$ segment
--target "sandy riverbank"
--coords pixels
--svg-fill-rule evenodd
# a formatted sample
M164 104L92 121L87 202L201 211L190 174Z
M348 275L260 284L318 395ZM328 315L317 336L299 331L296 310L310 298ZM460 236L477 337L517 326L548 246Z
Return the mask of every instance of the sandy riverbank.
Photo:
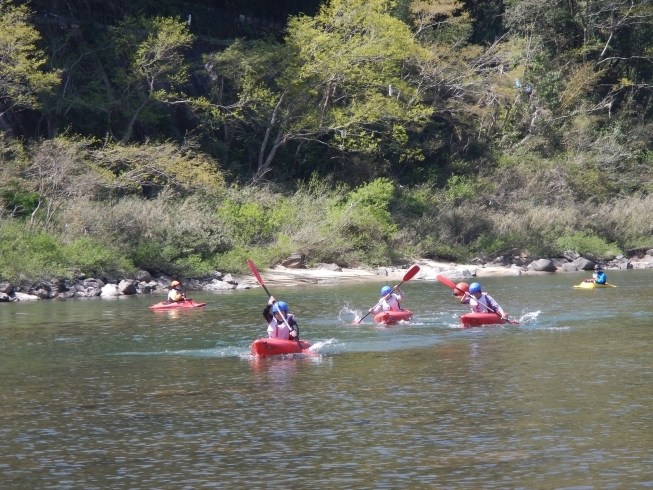
M287 268L279 265L267 270L261 271L261 275L266 285L283 286L293 287L303 284L349 284L373 282L399 282L412 264L403 268L391 267L382 267L375 269L342 268L341 270L330 270L322 268ZM422 259L414 263L420 266L420 272L411 280L436 280L436 275L441 274L453 280L464 280L476 277L503 276L514 275L527 272L517 270L511 267L489 266L481 266L469 264L455 264ZM253 276L240 278L242 282L247 282L254 286L258 283Z

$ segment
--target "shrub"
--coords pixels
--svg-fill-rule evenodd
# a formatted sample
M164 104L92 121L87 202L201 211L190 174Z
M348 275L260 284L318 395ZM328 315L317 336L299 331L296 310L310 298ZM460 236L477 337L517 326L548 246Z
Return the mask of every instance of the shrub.
M577 232L572 235L559 237L555 242L560 252L567 250L574 250L582 255L588 253L600 258L612 258L622 252L616 243L609 243L600 237L593 235L588 235L582 232Z

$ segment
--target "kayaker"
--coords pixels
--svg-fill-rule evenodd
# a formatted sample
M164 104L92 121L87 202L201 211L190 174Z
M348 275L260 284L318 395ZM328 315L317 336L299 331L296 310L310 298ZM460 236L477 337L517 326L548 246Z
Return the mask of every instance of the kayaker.
M461 300L461 304L469 304L474 313L494 312L499 314L504 321L508 316L503 310L501 306L488 294L483 292L479 283L475 282L469 285L469 292L465 292Z
M180 292L181 287L181 283L177 280L173 280L170 285L170 288L168 294L168 303L178 302L182 301L186 299L186 294Z
M402 309L400 303L405 297L402 291L397 286L395 294L390 286L383 286L381 289L381 298L375 307L370 308L369 312L374 314L379 313L382 311L401 311Z
M606 274L603 270L602 266L599 264L595 264L594 269L594 273L592 279L589 279L585 281L588 282L593 282L596 284L606 284L607 280Z
M267 331L269 338L275 338L285 340L299 340L299 329L293 315L288 312L288 307L286 303L282 301L277 302L273 296L270 296L268 303L263 311L263 316L268 323Z

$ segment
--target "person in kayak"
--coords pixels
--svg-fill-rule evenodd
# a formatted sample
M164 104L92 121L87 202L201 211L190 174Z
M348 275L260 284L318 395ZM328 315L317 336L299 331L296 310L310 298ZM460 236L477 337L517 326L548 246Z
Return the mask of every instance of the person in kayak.
M269 338L275 338L283 340L299 340L299 329L296 321L293 315L288 312L288 307L286 303L282 301L277 302L273 296L270 296L268 303L263 311L263 316L268 323L267 333Z
M186 299L186 294L180 291L181 287L181 283L177 280L173 280L170 285L170 289L168 293L168 303L178 302L182 301Z
M585 282L593 282L596 284L606 284L607 282L607 277L601 265L599 264L595 264L594 269L594 273L592 279L586 279Z
M483 292L479 283L475 282L469 285L469 292L465 292L461 299L461 304L469 304L473 313L478 313L491 312L498 313L504 321L508 316L503 310L501 306L488 294Z
M383 286L381 289L381 298L375 307L370 308L369 312L374 314L379 313L382 311L402 311L400 303L405 297L402 291L397 286L395 294L390 286Z

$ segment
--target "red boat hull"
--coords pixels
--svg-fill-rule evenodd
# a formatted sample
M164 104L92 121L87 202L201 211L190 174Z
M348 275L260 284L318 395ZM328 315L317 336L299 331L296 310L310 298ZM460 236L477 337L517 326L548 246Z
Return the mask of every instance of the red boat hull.
M161 302L154 305L147 307L152 310L164 310L179 309L198 308L206 306L206 303L199 303L191 299L181 301L177 302Z
M475 327L485 325L489 325L509 323L514 323L512 322L508 322L502 319L499 315L493 313L489 313L470 313L462 315L460 319L464 327Z
M312 345L309 342L303 341L275 339L276 338L262 338L254 341L251 345L251 355L258 357L263 357L279 355L302 353Z
M375 315L374 320L377 323L387 325L395 324L401 321L408 321L412 319L413 313L409 310L402 310L400 311L387 311L381 312Z

